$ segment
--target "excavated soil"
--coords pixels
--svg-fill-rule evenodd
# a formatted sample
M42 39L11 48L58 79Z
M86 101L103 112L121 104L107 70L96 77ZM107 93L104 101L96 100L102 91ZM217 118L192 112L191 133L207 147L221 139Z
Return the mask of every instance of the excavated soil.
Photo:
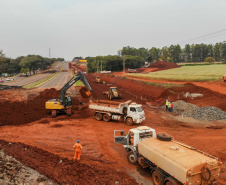
M126 173L135 178L139 184L151 184L151 175L149 170L145 170L140 167L132 165L127 162L125 149L120 145L114 143L113 135L115 130L124 130L128 132L130 128L138 126L129 127L123 122L112 121L110 122L97 121L87 107L88 102L81 104L79 109L74 108L71 119L64 115L60 115L54 119L45 112L45 101L59 96L59 91L53 89L49 89L37 94L36 96L30 96L27 101L11 101L4 99L0 99L0 120L4 122L0 134L0 148L26 165L35 169L55 182L61 184L136 184L135 180L129 177ZM120 95L122 93L122 99L116 101L125 101L130 99L138 103L146 104L146 102L152 102L162 106L167 98L171 101L179 99L201 106L215 106L225 111L225 95L191 84L187 84L183 87L179 87L166 89L162 87L151 86L134 80L128 80L121 78L117 78L105 75L101 75L101 80L106 82L105 85L102 83L95 83L95 76L87 73L86 77L93 90L93 99L108 99L102 92L109 90L109 86L118 86ZM218 157L224 163L220 179L223 184L226 179L226 143L226 128L224 123L218 126L218 122L209 123L201 122L207 126L200 126L201 121L190 124L175 119L175 115L160 109L154 109L144 106L146 121L140 125L150 126L158 131L156 132L166 132L174 137L178 140ZM77 139L80 139L83 146L81 163L73 163L73 159L74 151L72 147ZM202 98L191 99L182 97L185 92L194 93L200 93L204 95ZM29 124L25 124L36 120L40 120ZM75 103L80 104L79 98ZM8 142L17 142L9 145ZM1 96L7 97L2 92Z
M123 172L118 172L113 169L101 165L83 162L75 162L66 158L61 157L36 147L29 146L22 143L9 143L3 140L0 140L0 148L4 150L4 152L11 156L15 158L25 165L33 169L35 169L40 173L46 176L50 179L56 183L61 184L118 184L129 184L127 185L137 184L133 179Z
M148 67L153 68L158 68L152 72L157 71L164 70L168 69L179 68L180 66L173 62L161 61L157 61L153 63Z
M19 125L29 123L33 121L36 121L40 119L48 116L48 112L45 109L45 103L47 100L59 97L60 92L55 89L46 89L46 90L42 92L38 95L28 95L27 100L23 101L19 101L1 100L0 103L0 126L7 125Z

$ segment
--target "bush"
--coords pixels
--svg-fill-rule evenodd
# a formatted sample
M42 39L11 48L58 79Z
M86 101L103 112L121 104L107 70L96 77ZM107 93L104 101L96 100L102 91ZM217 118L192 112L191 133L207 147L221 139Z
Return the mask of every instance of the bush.
M216 62L214 61L216 60L212 57L207 57L206 59L205 57L205 62L212 63Z

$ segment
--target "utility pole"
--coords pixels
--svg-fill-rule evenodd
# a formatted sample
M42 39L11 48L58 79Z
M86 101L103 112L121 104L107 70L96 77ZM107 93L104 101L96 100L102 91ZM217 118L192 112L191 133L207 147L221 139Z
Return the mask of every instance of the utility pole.
M101 72L102 70L102 60L101 62Z
M49 49L49 58L51 58L50 47Z
M123 57L123 75L125 78L125 57L127 56L123 55L122 59Z

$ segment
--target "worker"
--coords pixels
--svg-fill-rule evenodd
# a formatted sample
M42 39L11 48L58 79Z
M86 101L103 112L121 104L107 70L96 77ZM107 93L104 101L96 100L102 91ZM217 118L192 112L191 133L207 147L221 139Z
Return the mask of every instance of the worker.
M169 101L168 103L168 111L170 111L171 107L171 103Z
M170 112L173 112L173 103L171 103Z
M77 161L79 161L81 156L81 151L82 147L80 143L80 140L77 140L77 143L72 147L75 149L74 162L77 158Z
M168 111L168 103L169 103L167 99L166 101L166 111Z

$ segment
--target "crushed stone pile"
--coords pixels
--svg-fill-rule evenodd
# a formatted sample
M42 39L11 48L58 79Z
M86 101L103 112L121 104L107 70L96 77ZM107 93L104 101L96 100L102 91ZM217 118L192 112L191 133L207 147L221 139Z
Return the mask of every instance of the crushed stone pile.
M173 111L178 114L183 114L184 117L191 117L197 120L204 121L212 121L226 119L226 112L225 112L220 109L216 107L211 106L205 107L201 107L201 108L195 105L190 103L186 103L186 102L182 100L178 100L178 101L173 102L174 107Z
M30 168L25 166L18 161L16 160L12 157L7 155L1 150L0 151L0 184L14 185L15 184L30 184L37 185L41 184L50 185L57 185L54 183L45 176L42 175L36 171Z

